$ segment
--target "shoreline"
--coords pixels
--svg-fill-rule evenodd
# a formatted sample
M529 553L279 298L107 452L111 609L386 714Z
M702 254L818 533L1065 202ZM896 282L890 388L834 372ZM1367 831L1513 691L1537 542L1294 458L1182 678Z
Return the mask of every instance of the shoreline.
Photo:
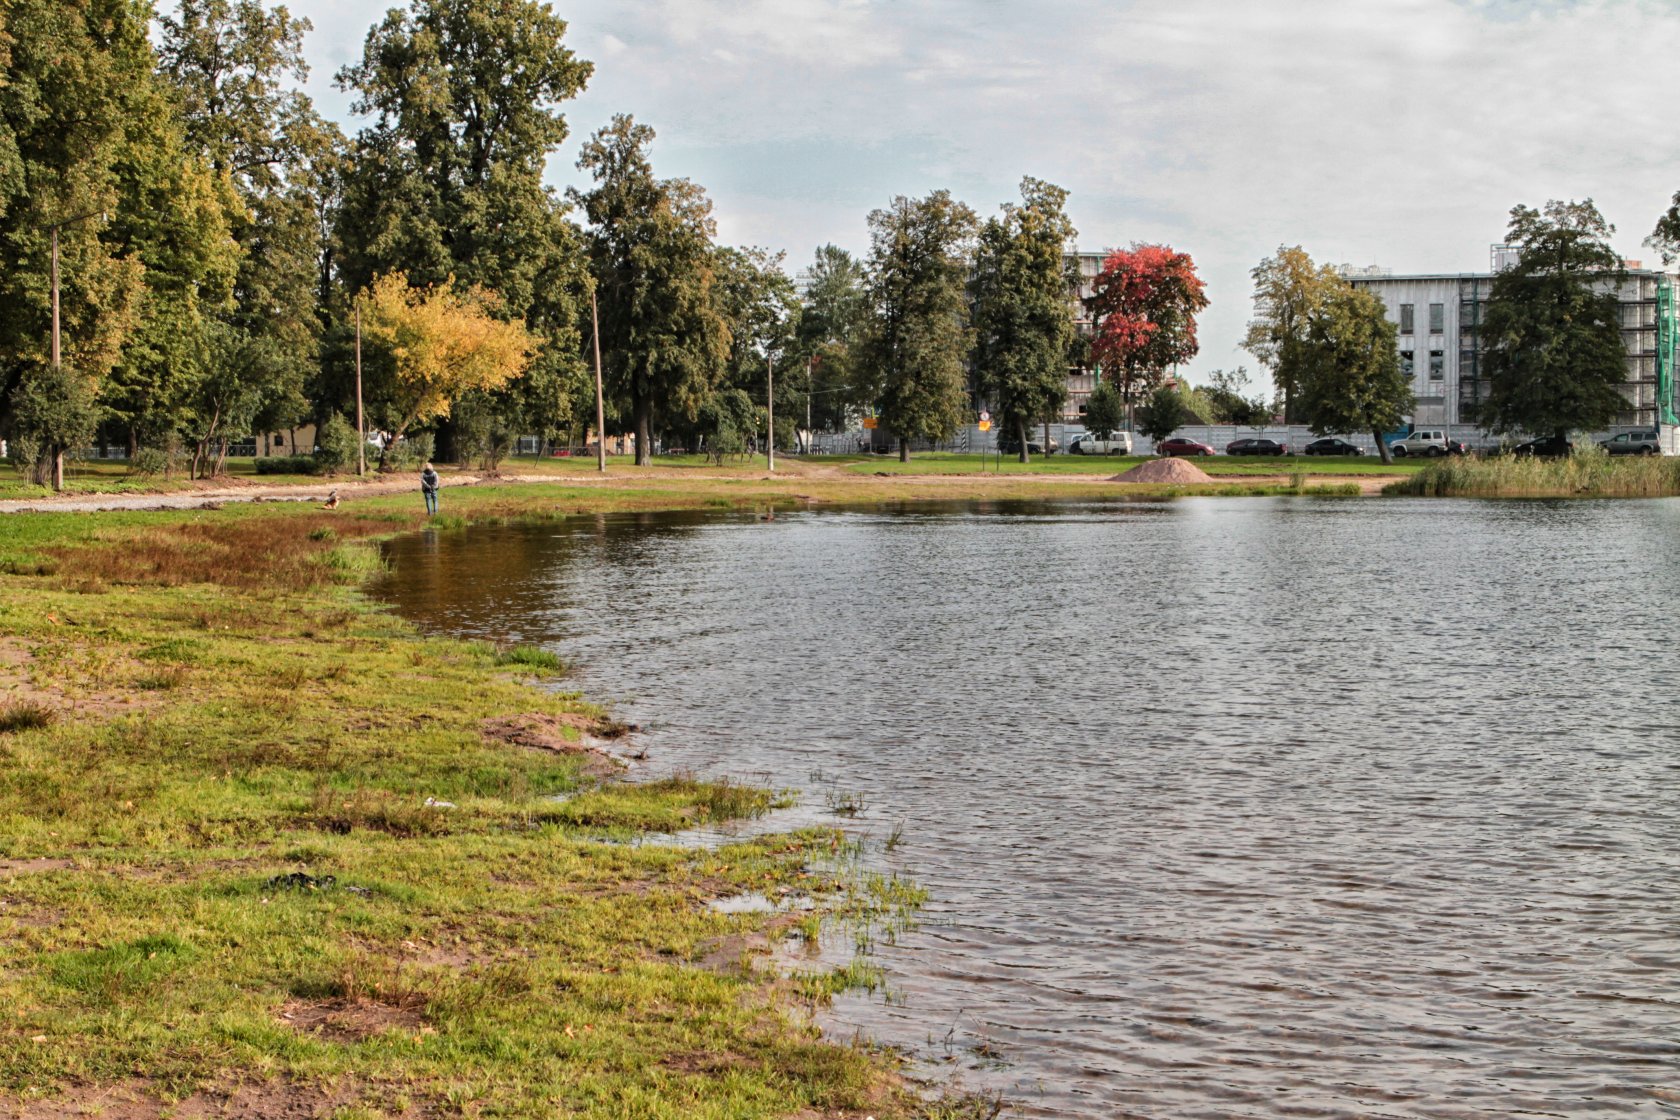
M708 851L622 843L639 835L756 816L774 804L769 792L688 777L596 785L586 735L616 730L579 694L531 687L556 669L534 653L426 636L365 594L379 540L426 526L404 488L323 511L294 501L69 519L23 512L0 550L0 713L51 713L1 732L0 812L8 823L0 864L0 931L16 963L0 980L14 1015L0 1032L0 1109L34 1119L92 1108L120 1116L156 1116L177 1104L196 1114L454 1115L463 1102L507 1115L616 1115L633 1100L681 1115L944 1117L989 1115L987 1101L925 1100L890 1055L816 1038L801 1006L879 980L866 963L790 977L757 966L785 936L823 937L820 919L714 909L719 900L754 892L808 899L820 914L902 921L905 900L874 897L844 866L849 841L835 829L759 837ZM679 493L513 484L461 488L444 528L616 509L716 505L712 487ZM763 504L751 486L739 504Z

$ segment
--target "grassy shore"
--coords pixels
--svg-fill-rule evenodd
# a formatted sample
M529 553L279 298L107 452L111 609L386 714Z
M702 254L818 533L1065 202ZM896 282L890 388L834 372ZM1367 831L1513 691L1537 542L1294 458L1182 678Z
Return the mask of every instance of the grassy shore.
M1680 459L1661 457L1611 457L1593 448L1561 459L1498 457L1486 458L1455 458L1437 461L1411 477L1387 485L1384 494L1461 497L1603 497L1636 498L1680 495Z
M978 1099L924 1100L897 1076L892 1056L822 1041L810 1024L811 1009L841 989L878 982L869 965L766 967L773 948L792 954L860 925L901 923L921 899L913 885L865 873L855 846L836 830L804 831L711 850L627 842L644 833L765 812L778 795L713 779L598 785L608 765L582 738L621 730L580 695L531 686L560 669L541 653L427 638L359 593L379 563L371 542L422 524L416 496L357 498L336 510L271 504L176 512L10 515L0 525L0 928L8 963L0 975L0 1100L8 1114L154 1116L171 1101L240 1115L704 1117L985 1116L993 1105ZM726 476L684 486L675 481L480 487L446 492L446 526L591 511L856 500L861 479L803 486ZM771 913L722 914L707 904L746 891L800 902Z

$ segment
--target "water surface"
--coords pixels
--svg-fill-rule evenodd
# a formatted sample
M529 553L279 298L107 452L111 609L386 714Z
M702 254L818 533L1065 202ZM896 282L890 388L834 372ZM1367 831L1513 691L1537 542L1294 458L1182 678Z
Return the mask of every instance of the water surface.
M982 504L756 517L690 513L581 518L556 525L416 536L393 544L387 593L408 615L441 632L550 645L581 667L575 684L639 724L654 763L804 788L808 807L846 795L866 804L859 826L881 838L902 821L903 842L877 860L910 873L934 893L921 930L879 951L895 997L842 1001L829 1026L904 1046L973 1087L1005 1091L1025 1116L1300 1117L1670 1116L1680 1114L1680 657L1680 503L1219 499L1156 504Z

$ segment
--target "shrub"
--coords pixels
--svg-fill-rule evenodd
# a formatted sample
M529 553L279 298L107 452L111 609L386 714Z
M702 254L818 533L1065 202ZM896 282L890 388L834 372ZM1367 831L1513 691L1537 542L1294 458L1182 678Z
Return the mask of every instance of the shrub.
M130 472L144 478L151 478L164 473L169 468L169 458L165 451L150 447L142 447L137 450L130 461Z
M434 438L429 432L418 435L407 436L389 449L386 458L386 468L395 471L417 470L424 463L432 460L434 452Z
M322 467L314 456L274 456L270 457L260 457L255 460L255 474L262 475L304 474L309 475L318 474Z
M326 420L317 438L318 445L314 458L319 470L329 474L353 468L357 461L359 437L355 429L339 413L333 412Z

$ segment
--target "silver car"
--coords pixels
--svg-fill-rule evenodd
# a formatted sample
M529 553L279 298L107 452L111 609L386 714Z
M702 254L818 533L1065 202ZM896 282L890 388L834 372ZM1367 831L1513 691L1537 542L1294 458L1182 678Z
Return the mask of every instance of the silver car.
M1661 449L1658 430L1653 429L1640 429L1621 433L1606 441L1601 441L1600 446L1611 455L1654 455L1661 454Z

